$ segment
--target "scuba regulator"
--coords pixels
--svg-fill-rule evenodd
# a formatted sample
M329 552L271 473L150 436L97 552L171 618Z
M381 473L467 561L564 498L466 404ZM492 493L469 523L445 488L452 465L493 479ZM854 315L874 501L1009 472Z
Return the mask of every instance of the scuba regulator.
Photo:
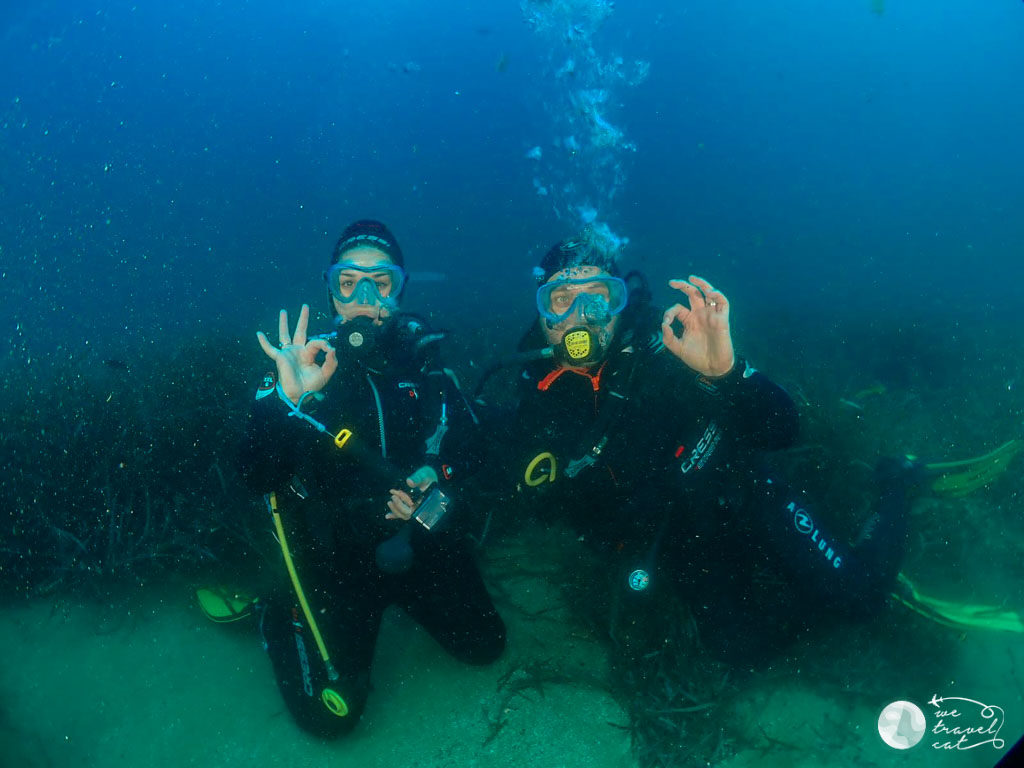
M545 359L556 359L572 367L584 366L598 361L603 353L598 335L591 329L585 326L575 326L567 331L560 342L556 345L505 356L487 368L483 373L473 392L472 399L477 400L491 377L500 370L509 366L520 365Z
M375 324L373 318L367 317L356 317L344 323L339 315L335 318L337 347L353 357L364 359L370 357L378 347L383 327Z
M576 326L566 331L561 341L556 345L550 348L552 352L551 356L567 364L574 366L587 365L600 359L603 351L597 334L591 329L585 326Z

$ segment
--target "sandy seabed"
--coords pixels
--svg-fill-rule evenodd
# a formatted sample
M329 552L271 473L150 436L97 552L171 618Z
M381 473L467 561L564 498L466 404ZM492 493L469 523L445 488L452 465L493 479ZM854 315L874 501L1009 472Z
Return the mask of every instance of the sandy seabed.
M510 627L507 655L489 668L468 667L449 658L424 631L397 610L387 613L373 670L374 689L362 723L349 738L322 744L298 730L282 704L253 620L218 626L205 619L194 603L191 584L176 582L141 590L127 609L50 598L0 612L0 641L6 651L0 669L0 766L7 768L142 766L376 767L473 768L532 766L539 768L625 768L635 765L626 712L602 686L573 681L514 686L529 679L530 665L556 665L568 677L601 678L607 674L606 649L570 618L561 593L545 579L524 577L503 585L499 606ZM1001 753L986 745L970 751L944 752L932 749L927 739L910 751L894 751L879 740L877 718L885 700L820 687L796 668L788 675L755 676L704 722L724 729L735 746L733 756L716 764L725 768L761 766L991 766ZM1024 651L1018 635L972 633L960 639L956 668L937 670L930 680L915 678L868 686L924 705L932 694L969 696L1003 707L1007 718L1002 733L1009 747L1024 729L1024 696L1019 683ZM694 765L692 756L679 754L679 766Z

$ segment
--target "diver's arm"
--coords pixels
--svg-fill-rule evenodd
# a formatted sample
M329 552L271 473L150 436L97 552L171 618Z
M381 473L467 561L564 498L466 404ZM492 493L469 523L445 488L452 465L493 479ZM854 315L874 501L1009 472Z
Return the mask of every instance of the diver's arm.
M288 417L290 410L280 398L274 373L267 373L263 378L250 414L249 421L237 456L239 472L247 486L253 491L264 493L283 487L295 473L299 452L307 439L311 428L298 419Z
M406 479L406 486L425 492L435 485L450 493L447 487L455 475L469 475L470 459L473 454L469 447L476 429L476 418L468 399L463 396L457 376L434 359L426 369L420 396L426 420L420 439L423 450L420 467ZM391 489L388 519L409 519L417 508L405 488Z
M726 376L715 379L699 376L695 380L695 385L707 393L745 446L761 450L780 450L791 447L796 443L799 432L799 418L796 405L788 393L742 359L738 357L732 371Z
M280 310L278 334L280 347L274 347L263 332L257 333L257 339L265 354L275 363L276 371L265 374L258 390L247 430L238 454L239 471L248 486L257 492L267 492L280 487L292 477L296 463L296 451L301 441L308 438L308 427L302 424L303 418L289 418L299 415L299 407L307 394L318 392L324 388L337 369L338 363L335 351L325 339L308 339L309 306L303 304L294 332L290 330L287 312Z
M730 421L746 444L756 448L772 450L788 447L795 442L799 430L795 405L785 392L736 356L731 338L730 303L727 297L702 278L692 275L688 280L672 280L669 285L685 295L688 305L676 304L664 313L662 324L662 340L667 350L685 365L696 379L697 385L724 406ZM682 334L678 336L673 326L676 322L682 326Z
M782 450L795 444L799 431L798 413L795 404L784 390L748 364L742 357L737 356L732 370L726 376L710 377L696 373L664 350L652 355L649 374L640 377L638 390L643 401L669 404L661 411L663 418L675 422L674 433L688 434L693 423L710 419L727 428L737 441L746 447L761 450Z
M303 303L294 333L290 332L287 311L282 309L279 314L279 348L270 343L266 335L261 331L257 333L257 339L265 354L275 362L280 390L293 404L297 404L304 393L321 391L338 368L336 352L324 338L308 339L307 334L309 315L309 306Z
M691 274L688 280L669 280L670 287L679 291L687 298L688 306L676 304L665 311L662 320L662 341L666 349L695 372L708 377L725 377L737 367L730 329L730 305L727 298L702 278ZM678 324L682 329L681 335L677 335L674 324Z

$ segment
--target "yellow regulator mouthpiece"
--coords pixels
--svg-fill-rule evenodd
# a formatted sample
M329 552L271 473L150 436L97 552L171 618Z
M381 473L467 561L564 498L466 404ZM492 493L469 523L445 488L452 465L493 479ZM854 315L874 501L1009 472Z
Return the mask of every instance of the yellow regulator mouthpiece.
M585 330L575 330L566 333L563 342L566 353L570 360L578 361L587 359L591 353L591 335Z

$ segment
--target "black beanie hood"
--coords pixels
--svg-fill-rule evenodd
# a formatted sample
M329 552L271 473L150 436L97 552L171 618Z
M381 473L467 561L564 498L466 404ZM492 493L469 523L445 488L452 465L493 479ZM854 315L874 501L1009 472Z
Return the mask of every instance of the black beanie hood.
M377 220L366 219L353 222L344 230L336 244L332 255L331 264L338 263L346 252L358 248L374 248L388 255L394 265L404 268L404 257L397 240L387 226Z
M592 266L597 267L613 276L620 276L618 261L619 249L610 247L588 229L576 236L559 242L548 251L534 270L534 275L539 284L546 283L555 274L570 267Z

